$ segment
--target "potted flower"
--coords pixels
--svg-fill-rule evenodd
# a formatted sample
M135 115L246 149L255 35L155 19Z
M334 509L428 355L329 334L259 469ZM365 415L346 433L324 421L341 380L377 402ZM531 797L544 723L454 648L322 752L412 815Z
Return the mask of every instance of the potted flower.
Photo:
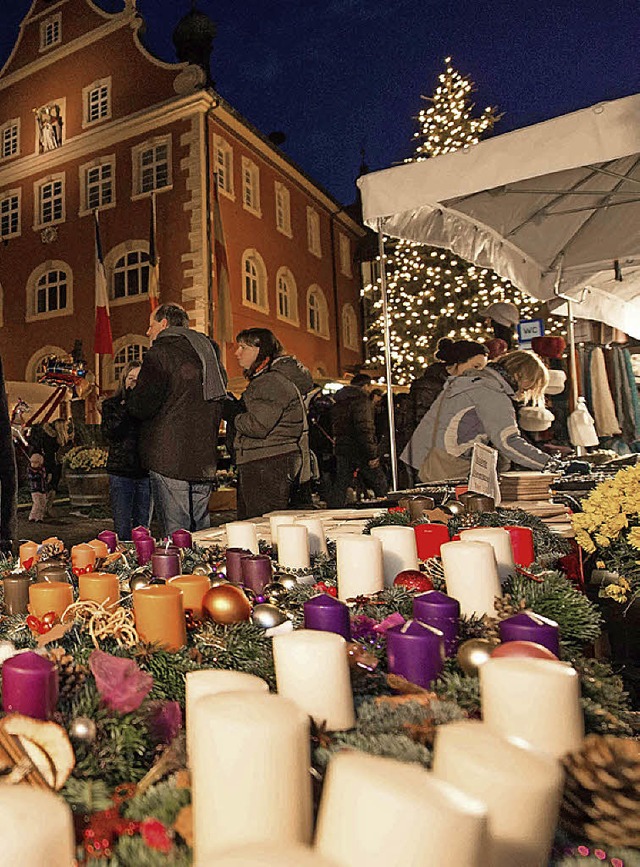
M65 456L66 479L68 484L70 501L72 506L87 507L108 502L109 489L106 468L108 451L106 447L95 445L79 445L69 450Z

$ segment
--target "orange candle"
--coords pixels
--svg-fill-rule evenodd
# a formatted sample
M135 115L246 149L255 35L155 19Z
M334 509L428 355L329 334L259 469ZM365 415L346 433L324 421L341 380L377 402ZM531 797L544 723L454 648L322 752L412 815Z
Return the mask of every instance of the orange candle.
M167 585L152 585L133 591L133 603L136 628L143 642L158 644L169 650L178 650L186 645L186 627L182 599L182 592L178 587Z
M119 602L120 596L120 587L117 575L101 572L93 572L81 575L78 577L79 588L79 600L90 600L113 608Z
M73 593L72 586L66 582L41 582L33 584L29 587L29 605L31 613L39 618L52 611L59 617L73 601Z
M90 567L89 572L93 569L96 559L96 552L94 548L87 544L79 544L71 548L71 557L72 565L75 569L87 571L87 567Z
M35 562L39 559L37 555L39 544L29 540L20 545L19 550L19 555L20 565L25 568L29 568ZM24 563L28 564L26 567Z
M109 552L108 547L105 542L96 538L92 540L87 543L90 547L94 549L97 558L103 558L107 556Z
M182 602L184 610L190 609L196 618L202 618L203 606L202 604L204 596L211 586L208 577L204 575L190 574L177 576L169 579L168 584L179 588L182 592Z

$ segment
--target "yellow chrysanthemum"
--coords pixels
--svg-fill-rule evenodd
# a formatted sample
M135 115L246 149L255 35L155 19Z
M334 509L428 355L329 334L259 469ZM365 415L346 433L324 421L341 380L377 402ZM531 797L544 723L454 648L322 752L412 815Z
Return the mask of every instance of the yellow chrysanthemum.
M608 548L611 544L611 540L605 535L600 534L596 534L594 538L595 538L595 543L600 547L604 548Z
M630 545L635 549L640 550L640 527L634 527L629 530L627 535L627 539Z
M590 535L582 530L576 530L576 540L580 547L588 553L592 553L597 549Z

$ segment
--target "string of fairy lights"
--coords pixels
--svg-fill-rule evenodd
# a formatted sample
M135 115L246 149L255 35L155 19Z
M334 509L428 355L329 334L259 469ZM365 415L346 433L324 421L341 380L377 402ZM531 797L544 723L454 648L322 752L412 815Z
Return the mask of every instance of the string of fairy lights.
M394 382L406 385L422 373L425 366L432 362L439 337L482 340L494 336L486 329L481 311L493 302L506 300L515 303L522 319L548 318L544 305L527 296L509 282L488 269L476 267L450 252L407 241L400 240L387 243L387 276L391 334L391 357ZM414 155L405 162L422 160L475 144L501 117L493 106L486 107L477 118L471 116L476 107L470 98L474 83L453 68L450 58L445 58L446 69L438 77L438 84L432 97L420 97L426 104L418 113ZM384 344L379 269L375 266L371 271L372 277L363 288L366 328L365 347L368 364L373 367L384 364ZM562 330L562 320L553 321L554 330Z

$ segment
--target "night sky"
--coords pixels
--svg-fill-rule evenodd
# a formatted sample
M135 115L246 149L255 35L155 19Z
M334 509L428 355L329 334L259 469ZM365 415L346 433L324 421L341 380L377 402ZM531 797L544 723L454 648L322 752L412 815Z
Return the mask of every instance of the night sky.
M343 203L353 202L362 147L370 169L386 168L411 154L412 119L422 104L419 96L432 93L445 56L451 55L455 67L475 80L477 106L494 105L505 114L495 130L498 134L606 100L640 92L638 49L640 3L634 0L352 0L198 0L196 7L210 15L219 27L212 59L212 74L221 95L263 132L282 131L288 136L282 148L298 165ZM171 35L177 21L191 8L191 0L137 0L147 26L145 42L161 59L176 60ZM3 0L0 62L6 59L31 0ZM98 0L108 12L122 9L122 0Z

